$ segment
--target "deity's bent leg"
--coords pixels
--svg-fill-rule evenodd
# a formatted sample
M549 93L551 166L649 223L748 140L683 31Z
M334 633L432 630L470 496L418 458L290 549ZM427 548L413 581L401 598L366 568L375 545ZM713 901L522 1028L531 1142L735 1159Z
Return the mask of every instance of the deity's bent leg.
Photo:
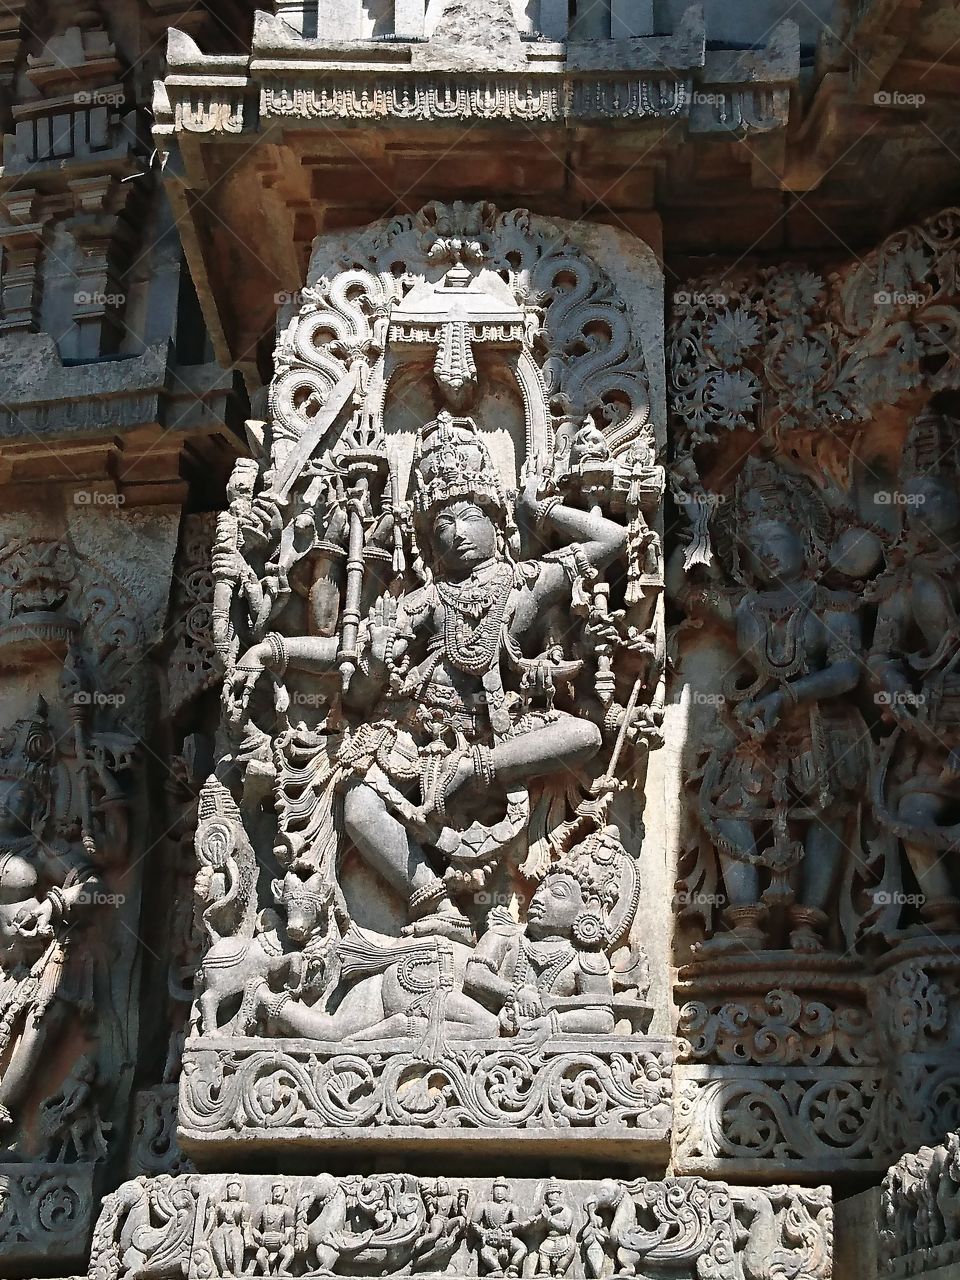
M422 849L399 820L390 812L381 796L369 785L357 781L344 793L344 821L346 833L364 858L375 869L406 899L414 892L439 882Z
M904 840L905 852L923 898L920 908L921 915L930 928L938 932L954 932L960 930L960 902L955 893L949 870L948 856L943 850L923 843L922 840ZM921 829L926 827L934 834L942 830L946 808L943 797L938 793L913 791L901 799L898 812L900 820Z
M382 875L408 902L411 919L449 917L455 925L457 939L470 932L469 924L452 902L442 881L432 869L423 850L399 820L391 813L382 797L367 783L356 782L344 793L344 822L346 833L367 862Z
M591 721L562 713L557 720L525 733L521 733L498 744L492 751L492 761L498 781L506 783L522 778L537 777L554 771L565 766L570 767L583 763L594 755L603 743L600 729Z

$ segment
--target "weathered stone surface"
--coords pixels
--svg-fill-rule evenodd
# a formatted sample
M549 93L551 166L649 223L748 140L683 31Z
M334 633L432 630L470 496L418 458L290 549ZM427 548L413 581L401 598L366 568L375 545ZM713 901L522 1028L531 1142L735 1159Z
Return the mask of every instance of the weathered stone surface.
M560 225L482 205L431 206L355 237L317 242L304 302L283 331L269 401L271 421L252 428L259 457L237 464L213 555L213 635L225 676L219 769L200 794L196 904L208 940L181 1088L180 1140L208 1163L229 1131L231 1147L332 1141L338 1129L367 1140L429 1143L468 1128L476 1139L554 1144L562 1138L662 1145L668 1132L670 1046L646 1031L656 1016L638 914L643 875L638 837L645 755L659 740L663 632L658 514L663 478L653 414L661 393L644 372L661 347L648 301L660 280L641 245L595 230L581 246ZM633 257L617 284L589 254L594 243L612 265L617 249ZM265 894L256 867L274 858L277 872ZM618 779L629 759L634 786Z
M598 1278L613 1275L684 1280L747 1280L771 1266L806 1280L829 1280L833 1215L828 1189L730 1187L693 1178L625 1181L417 1178L403 1173L339 1177L322 1174L308 1177L209 1175L127 1182L105 1201L91 1256L90 1280L136 1280L167 1268L189 1280L259 1274L374 1276L412 1273L457 1276L529 1274Z
M97 1280L207 1280L253 1274L683 1280L848 1280L956 1273L960 994L958 659L959 214L948 206L960 182L960 15L941 0L686 7L677 0L278 0L261 14L244 0L99 0L95 6L9 0L0 24L0 811L0 1276L49 1280L87 1268ZM834 1239L826 1181L844 1198Z

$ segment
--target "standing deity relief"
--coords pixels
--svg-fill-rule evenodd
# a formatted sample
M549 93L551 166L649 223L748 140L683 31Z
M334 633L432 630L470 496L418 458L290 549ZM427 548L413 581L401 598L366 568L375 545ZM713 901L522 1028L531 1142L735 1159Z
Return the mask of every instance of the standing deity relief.
M105 1091L117 1066L118 1025L111 1001L111 953L109 918L121 901L131 842L129 774L136 760L137 740L117 718L135 681L139 624L130 602L106 574L61 543L33 539L10 542L0 553L0 675L9 693L31 670L33 693L30 711L0 728L0 1132L7 1161L93 1162L107 1155L111 1127Z
M206 938L195 1021L200 1035L273 1035L328 1042L401 1040L437 1050L448 1041L511 1038L533 1050L557 1036L631 1034L649 1023L646 970L636 924L644 761L660 738L664 650L659 510L664 481L635 316L606 271L554 223L484 205L441 205L373 227L350 242L318 242L303 303L280 337L268 422L248 424L254 456L237 463L214 549L214 635L225 674L219 764L200 797L196 906Z
M952 686L959 653L955 573L960 537L957 485L956 361L945 338L960 322L950 264L960 234L955 210L891 237L858 267L825 279L794 267L771 269L682 295L675 318L671 356L677 439L672 488L688 532L671 556L670 590L685 615L677 635L716 637L715 684L694 691L706 740L688 775L690 841L680 867L678 906L702 931L697 956L791 948L795 953L881 951L893 941L960 933L960 885L948 857L960 822ZM907 283L914 306L900 304Z

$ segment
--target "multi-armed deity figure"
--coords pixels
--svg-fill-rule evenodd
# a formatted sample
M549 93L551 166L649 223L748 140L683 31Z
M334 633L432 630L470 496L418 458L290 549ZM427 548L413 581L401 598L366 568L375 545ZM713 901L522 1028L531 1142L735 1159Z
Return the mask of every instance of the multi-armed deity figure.
M860 679L861 638L857 596L842 583L858 576L857 556L876 554L873 546L842 539L831 545L829 522L810 489L776 471L772 464L750 461L742 472L720 553L734 585L687 592L690 606L730 628L739 660L711 698L719 708L719 727L701 765L698 818L722 873L722 921L727 927L702 944L703 950L752 951L771 945L784 923L791 947L799 951L819 951L828 939L828 908L836 891L852 816L868 783L869 751L866 725L848 697Z
M929 407L913 422L905 445L899 483L905 522L903 532L871 594L880 603L869 662L875 698L892 730L883 745L874 789L876 809L890 832L901 841L919 891L920 913L927 928L952 933L960 932L960 882L951 851L960 839L960 526L956 424Z
M395 235L420 276L349 266L334 286L322 280L279 348L270 424L250 424L257 462L238 466L215 552L217 646L225 667L223 755L203 802L234 830L232 862L201 822L197 846L204 867L235 867L234 878L202 874L197 883L206 923L243 920L212 940L217 954L201 969L201 1027L220 1030L219 1004L242 995L229 1029L329 1039L417 1036L426 1041L613 1029L611 949L625 944L636 912L636 878L625 869L620 830L637 831L639 788L617 800L660 724L664 651L660 543L653 521L664 486L641 375L643 357L612 284L580 250L485 206L469 214L487 229L481 238L442 235L433 208L370 241L375 257ZM272 905L259 902L255 858L275 858ZM484 977L501 965L515 968L523 996L496 991ZM573 335L602 330L612 338L599 352ZM527 921L523 906L550 869ZM268 931L258 907L280 911Z
M416 462L415 523L428 581L419 589L379 600L362 631L358 672L351 683L350 700L370 717L351 737L341 753L344 830L357 849L407 901L412 932L467 941L473 932L425 850L440 840L454 804L496 804L493 796L519 782L574 767L590 758L601 745L601 729L592 721L552 706L557 682L571 682L583 664L563 653L563 633L550 629L555 609L569 604L572 591L618 557L627 542L624 527L596 513L565 505L558 496L540 499L541 477L532 473L516 507L539 529L559 532L569 545L538 560L515 561L513 514L491 459L473 421L443 412L422 430ZM278 677L292 669L319 674L337 672L341 651L336 637L270 635L243 655L230 681L243 696L265 668Z

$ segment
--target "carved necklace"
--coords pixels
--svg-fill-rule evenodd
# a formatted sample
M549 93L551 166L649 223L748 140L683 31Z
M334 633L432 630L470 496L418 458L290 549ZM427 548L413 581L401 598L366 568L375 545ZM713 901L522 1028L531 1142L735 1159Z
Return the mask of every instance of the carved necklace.
M816 584L809 584L798 592L787 590L779 592L765 592L763 598L755 594L747 597L746 602L752 618L762 632L762 645L756 654L764 669L765 674L781 680L806 669L806 649L803 639L803 629L816 595ZM775 621L779 627L770 624Z
M444 605L443 630L444 654L454 667L466 673L481 674L491 669L497 655L503 623L514 582L514 571L510 564L502 561L480 568L462 582L436 582L437 594Z
M526 968L533 972L537 989L542 991L551 992L560 974L573 958L573 952L569 943L562 939L550 939L537 942L521 936L520 954L523 963L518 966L518 971Z

